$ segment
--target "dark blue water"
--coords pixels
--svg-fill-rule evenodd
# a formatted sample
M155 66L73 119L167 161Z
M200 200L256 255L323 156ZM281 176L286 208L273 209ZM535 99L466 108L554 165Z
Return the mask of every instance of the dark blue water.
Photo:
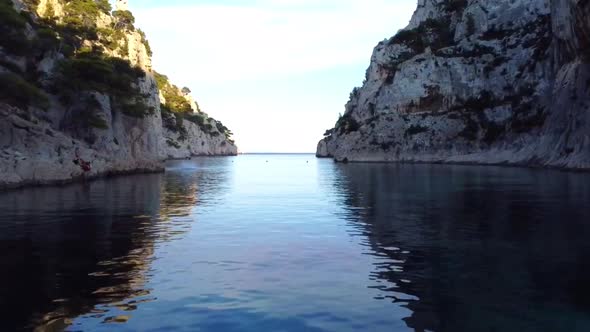
M252 155L233 158L216 158L171 162L165 174L128 176L57 188L38 188L0 193L0 314L2 331L36 330L41 331L335 331L500 331L590 331L590 175L513 168L425 165L337 164L308 155Z

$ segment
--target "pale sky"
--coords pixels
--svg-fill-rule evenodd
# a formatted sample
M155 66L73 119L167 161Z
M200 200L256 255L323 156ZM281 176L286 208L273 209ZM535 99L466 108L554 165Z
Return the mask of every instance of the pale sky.
M354 88L361 85L374 47L379 41L390 37L407 24L416 6L416 0L166 0L129 0L130 7L137 20L136 26L145 31L154 53L154 69L169 76L175 85L190 87L202 110L221 121L234 132L234 138L241 152L313 152L326 129L332 128Z

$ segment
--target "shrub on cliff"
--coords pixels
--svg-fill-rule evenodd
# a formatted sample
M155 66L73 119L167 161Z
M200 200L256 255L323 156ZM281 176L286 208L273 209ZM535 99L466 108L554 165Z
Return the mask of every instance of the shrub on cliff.
M341 115L337 122L335 128L340 134L347 134L356 131L360 129L360 125L350 114L346 114L342 116Z
M154 113L155 109L152 107L147 106L142 96L136 95L132 97L122 98L115 100L115 107L121 111L124 114L128 116L138 118L142 118Z
M175 132L179 134L178 140L182 141L186 140L188 133L184 125L184 119L182 114L173 114L167 106L161 103L161 111L163 126L170 131Z
M168 110L173 113L192 113L193 111L189 102L183 95L179 94L180 89L170 83L168 77L159 73L155 72L154 73L155 78L158 88L164 97L166 101L165 105Z
M115 94L132 93L136 90L133 86L136 80L146 75L141 69L132 67L127 61L117 58L97 56L93 54L87 55L62 61L59 65L57 76L55 82L57 90L76 92L83 91L97 91L103 93L111 93Z
M55 93L61 96L64 103L71 104L85 91L93 91L110 95L113 99L115 107L125 114L135 117L143 117L155 111L146 105L145 99L137 85L137 80L145 77L145 72L140 68L131 66L126 60L89 53L80 57L65 60L60 63L54 78L52 88Z
M192 113L192 109L188 101L183 97L173 93L169 94L165 93L166 103L169 108L175 113Z
M60 24L53 23L54 28L60 30L68 44L78 47L81 41L86 40L96 41L99 37L98 33L97 22L101 15L109 15L112 9L108 0L67 0L64 8L65 14Z
M112 11L112 7L109 1L110 0L95 0L98 8L99 8L103 13L108 14Z
M54 30L44 27L40 27L37 31L37 37L33 40L32 45L37 51L39 54L43 53L47 51L56 50L60 47L60 41L57 35Z
M47 20L40 20L36 21L31 18L28 12L24 11L19 14L12 6L11 0L0 0L0 46L6 50L9 54L20 56L35 56L40 55L49 50L58 50L60 43L56 30L56 27ZM30 41L25 32L27 28L27 23L32 26L37 35ZM33 4L28 6L32 9Z
M446 11L449 12L460 12L464 10L468 5L468 0L447 0L441 4Z
M115 11L112 13L114 20L114 28L117 29L122 29L135 30L134 24L135 22L135 18L131 12L127 10L123 10L125 11Z
M429 46L433 51L450 46L453 42L453 36L454 32L450 30L450 22L445 19L427 19L414 29L404 30L399 31L397 34L388 41L388 45L400 44L404 45L411 49L416 53L422 53Z
M160 91L168 84L169 84L169 81L167 76L154 71L154 76L157 86Z
M195 114L187 114L184 118L196 124L200 127L203 127L205 124L206 118L203 114L197 113L193 113Z
M101 12L103 12L95 0L68 0L64 8L65 12L63 19L64 24L77 28L96 28L96 22Z
M0 73L0 100L14 106L25 109L29 106L38 107L42 109L47 109L49 106L49 100L46 94L38 88L21 77L21 76L14 73Z
M227 138L231 137L234 134L228 128L219 121L215 121L217 130L221 133Z
M186 87L182 89L170 83L168 77L159 73L154 72L155 79L158 87L167 102L161 105L162 116L165 123L166 128L181 133L181 138L184 139L185 133L182 132L185 130L182 120L187 120L198 125L203 132L213 136L217 136L222 134L229 140L233 133L220 122L208 117L205 113L200 112L197 106L197 110L193 110L190 104L184 95L190 93L190 89ZM172 117L172 112L177 122L173 123L171 119ZM217 131L214 130L216 127Z
M410 29L408 30L403 30L399 31L396 35L389 40L388 44L390 45L399 44L403 44L413 49L418 52L421 52L424 48L422 37L420 36L421 32L417 29Z
M25 30L27 21L25 17L26 13L22 15L14 9L10 0L0 0L0 46L10 53L16 55L25 55L28 51L30 47L30 43L25 34Z
M142 39L141 40L145 47L148 55L151 56L153 55L153 51L152 50L149 42L147 39L145 32L144 32L140 29L137 30L137 31L140 35Z

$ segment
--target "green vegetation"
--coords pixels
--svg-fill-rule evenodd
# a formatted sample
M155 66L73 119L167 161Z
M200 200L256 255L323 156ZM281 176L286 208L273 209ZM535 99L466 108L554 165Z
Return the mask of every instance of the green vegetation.
M94 112L88 111L100 107L95 98L89 98L89 93L96 92L109 96L113 111L118 111L129 116L141 118L153 113L154 108L147 105L146 96L139 90L138 81L146 76L142 69L131 66L129 61L110 56L106 53L127 54L127 33L134 30L135 17L128 11L117 11L112 13L112 26L98 28L98 23L103 15L111 15L112 8L108 0L64 0L64 15L59 20L55 20L55 10L50 5L46 10L44 18L32 18L26 10L20 13L14 9L11 0L0 0L0 46L4 52L14 56L22 56L27 64L24 70L8 58L0 59L0 65L12 72L1 74L1 83L0 100L22 108L29 106L47 108L50 102L40 87L56 95L59 99L72 113L69 117L73 122L96 128L106 128L105 120ZM54 51L64 55L64 59L59 62L49 77L43 77L43 82L34 64L48 51ZM23 0L29 11L34 11L39 4L39 0ZM179 109L188 106L171 98L172 107ZM149 54L151 50L144 33L139 32ZM32 37L27 37L28 26L32 27Z
M125 60L119 58L107 57L90 52L62 61L59 65L53 81L53 92L59 95L65 104L69 104L75 101L85 91L94 91L112 96L114 107L129 116L138 117L143 117L154 112L154 109L147 106L144 97L136 84L137 80L145 76L145 72L141 68L133 67Z
M85 41L99 42L108 49L114 51L121 48L125 54L127 47L126 32L135 30L133 24L135 20L130 11L117 11L113 13L113 26L106 28L98 28L97 23L101 15L109 15L112 9L108 0L66 0L64 6L64 15L59 22L54 20L54 10L50 5L46 11L46 17L34 21L26 11L19 13L14 9L10 0L0 0L0 45L11 54L19 56L33 55L50 50L58 50L68 57L74 55L83 45ZM27 38L25 32L28 22L39 35L33 41ZM25 2L30 10L34 10L38 4L38 0L30 0ZM142 39L150 55L151 50L143 32Z
M112 14L115 22L114 23L114 28L117 29L124 29L131 30L131 31L135 30L134 24L135 22L135 18L131 12L127 10L123 11L114 11Z
M120 50L122 54L126 54L128 51L128 41L126 37L126 31L117 29L105 28L107 29L98 29L99 34L101 43L109 50L114 51Z
M0 46L10 53L16 55L26 55L30 48L30 43L25 34L26 25L28 20L14 9L10 0L0 0Z
M136 80L145 76L145 72L139 68L131 67L127 61L117 58L106 57L92 53L69 59L61 62L58 69L58 75L55 81L57 89L69 92L90 91L97 91L102 93L117 94L130 94L137 93L137 89L133 86Z
M399 31L396 35L389 40L388 44L390 45L399 44L403 44L413 49L423 49L424 47L418 28L414 29L404 30Z
M8 53L17 56L33 56L41 54L46 51L51 50L55 50L59 45L58 37L53 28L43 25L39 25L31 19L28 13L24 11L19 13L13 8L11 0L0 0L0 46L5 49ZM30 41L25 33L28 23L36 29L37 36Z
M165 127L172 131L179 132L182 137L186 135L186 130L183 125L183 119L197 124L201 130L213 136L217 136L221 133L231 142L230 138L233 134L229 129L220 122L208 117L205 113L200 112L200 110L193 110L188 100L184 95L190 93L190 89L186 87L182 89L170 83L168 77L160 73L154 72L154 76L158 87L167 102L161 105L161 111Z
M47 109L49 106L49 100L46 94L40 90L40 89L28 82L19 75L14 73L0 73L0 100L14 106L24 109L28 108L29 105L43 109Z
M184 117L180 114L174 114L163 104L161 104L161 111L163 126L167 129L171 131L175 132L179 134L179 138L178 139L182 141L186 140L188 133L184 125Z
M60 42L56 33L52 29L45 27L40 27L37 31L37 37L34 41L34 45L38 48L40 52L43 52L51 50L55 50L59 48Z
M447 0L441 4L446 11L449 12L461 12L466 8L468 4L468 0Z
M113 23L111 27L103 28L97 28L97 22L101 14L110 14L111 8L107 0L76 0L67 2L65 9L65 16L63 20L63 24L56 24L52 22L54 26L63 36L66 43L74 49L80 48L85 40L94 41L99 41L109 50L114 51L121 49L122 53L126 53L128 48L126 36L126 31L132 31L135 29L133 25L135 19L131 13L127 11L117 11L113 13Z
M180 90L175 86L170 83L167 76L154 72L154 74L158 88L164 97L166 101L166 109L173 113L177 113L184 114L192 113L193 111L188 101L179 92Z
M154 55L150 45L148 40L147 39L145 32L141 31L143 30L138 29L137 32L140 34L142 42L146 48L147 54L150 56Z
M336 124L335 129L340 134L347 134L356 131L360 128L360 124L349 114L351 113L347 113L346 115L340 116Z
M208 119L206 115L202 113L194 113L192 114L185 114L184 117L185 119L194 123L198 125L199 127L204 128L208 125L207 121Z
M233 137L233 132L219 121L213 120L219 133L223 134L227 140L233 144L234 142L231 138L232 135Z
M134 23L135 19L132 13L128 11L116 11L112 13L113 21L112 26L104 28L98 28L97 23L101 15L109 15L112 9L108 0L68 0L64 8L65 14L63 22L59 24L50 19L45 22L58 32L69 49L77 50L82 47L84 40L100 42L107 49L111 51L121 50L121 53L126 54L128 47L128 42L126 36L127 31L135 31ZM151 55L151 50L143 32L140 32L149 54Z
M112 7L109 1L110 0L95 0L99 9L104 13L107 14L111 13L112 9Z
M427 19L414 29L404 30L399 31L397 34L388 41L388 45L402 44L413 50L417 54L424 52L425 48L429 47L434 51L452 45L453 41L453 31L450 30L450 22L445 19Z
M84 40L97 40L98 38L96 22L100 14L104 13L95 0L68 0L64 7L65 14L63 18L63 25L59 27L66 36L71 38L66 38L66 40L70 39L70 42L76 41L80 42Z

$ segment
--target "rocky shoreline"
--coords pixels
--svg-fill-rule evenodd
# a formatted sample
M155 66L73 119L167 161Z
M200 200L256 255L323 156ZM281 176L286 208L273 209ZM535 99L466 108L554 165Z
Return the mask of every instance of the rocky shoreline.
M590 16L590 2L574 0L526 0L512 1L420 0L409 25L393 37L378 44L374 51L364 84L352 92L344 114L317 145L317 156L333 158L337 161L362 162L415 162L526 166L576 170L590 169Z

